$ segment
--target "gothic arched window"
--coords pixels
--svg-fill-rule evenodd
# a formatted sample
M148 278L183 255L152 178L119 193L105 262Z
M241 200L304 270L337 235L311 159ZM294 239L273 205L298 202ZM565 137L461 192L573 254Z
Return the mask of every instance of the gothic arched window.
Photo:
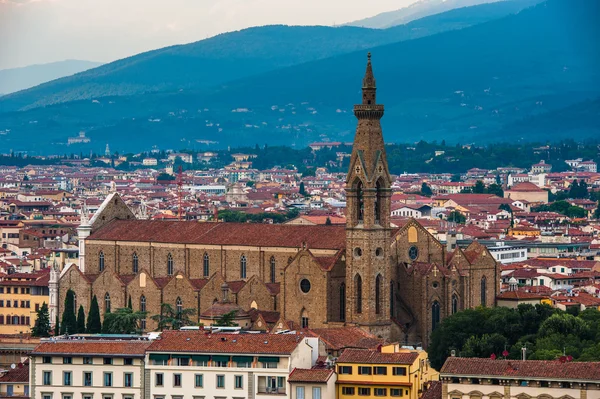
M485 307L486 306L487 288L487 283L486 278L484 275L481 280L481 306Z
M78 313L77 302L77 296L75 292L73 292L73 310L74 314L76 314Z
M105 313L109 313L111 310L111 301L110 294L107 292L105 295L104 299L105 305L104 307Z
M440 305L438 301L434 301L432 305L431 311L432 319L432 331L436 329L440 321Z
M374 207L374 213L375 223L379 224L380 222L381 215L382 195L382 186L381 179L377 181L376 186L376 195Z
M146 298L143 294L140 298L140 311L142 312L146 312Z
M182 301L180 297L179 296L176 300L176 309L177 315L181 315L183 310L183 305Z
M273 255L270 259L270 281L271 283L275 283L276 281L276 261L274 256Z
M247 259L245 255L242 255L240 259L240 278L245 279L247 275Z
M364 196L362 180L361 182L360 179L356 185L356 213L357 221L362 224L364 217Z
M380 314L381 310L381 295L382 275L378 274L375 281L375 312L376 314Z
M341 321L345 321L346 305L346 286L343 282L340 286L339 298L340 318Z
M301 328L303 328L305 329L309 327L309 318L306 309L303 309L301 313Z
M354 279L355 285L355 313L359 314L362 313L362 280L361 275L357 274Z
M132 270L134 274L137 274L139 269L139 261L137 253L134 253L132 257Z
M172 276L174 273L174 265L173 258L171 253L169 253L167 259L167 275Z
M452 297L452 314L454 314L458 312L458 298L456 294L453 294Z
M104 252L102 251L100 251L99 256L99 271L101 272L104 270L105 266L105 259Z
M209 255L206 253L204 253L203 260L203 275L204 277L208 277L210 273L210 262Z

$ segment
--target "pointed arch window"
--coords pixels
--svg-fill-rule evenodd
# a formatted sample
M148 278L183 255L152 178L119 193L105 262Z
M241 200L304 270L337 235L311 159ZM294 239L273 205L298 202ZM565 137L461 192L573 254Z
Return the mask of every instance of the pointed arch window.
M452 297L452 314L454 314L458 312L458 296L455 294L453 294Z
M487 290L487 280L485 276L483 276L481 280L481 306L486 307L487 303L486 304Z
M146 298L143 294L140 298L140 304L139 309L140 307L140 312L146 312ZM145 315L140 321L140 327L142 331L145 331L146 329L146 320Z
M276 281L276 261L274 256L273 255L270 259L270 281L271 283L275 283Z
M381 217L382 194L382 186L381 179L377 181L376 186L376 194L374 208L374 215L375 223L379 225Z
M174 273L174 263L173 258L171 253L169 253L167 259L167 274L168 276L172 276Z
M101 272L104 270L105 266L105 256L103 251L100 251L99 254L99 271Z
M183 311L183 305L182 301L180 297L177 297L176 302L176 309L177 315L181 315Z
M345 321L346 317L345 318L346 312L346 286L343 282L340 286L339 298L340 304L339 302L340 316L339 314L340 318L341 321Z
M362 180L361 182L360 179L356 185L356 211L357 221L362 224L364 217L364 196Z
M111 310L111 300L109 292L105 293L104 302L104 309L105 313L109 313Z
M203 275L204 277L208 277L210 274L210 259L208 253L204 253L203 260Z
M77 302L77 296L75 292L73 292L73 310L74 314L76 314L78 313Z
M132 257L132 270L134 274L137 274L139 270L139 261L137 253L134 253Z
M375 313L380 315L382 306L381 301L381 295L382 275L378 274L375 281Z
M301 313L301 328L305 329L309 327L309 321L308 312L305 310L307 309L303 309Z
M247 275L247 259L245 255L242 255L240 259L240 277L241 279L245 279Z
M362 313L362 280L361 275L357 274L354 279L355 285L355 313L359 314Z
M438 301L434 301L431 308L432 326L432 331L436 329L438 327L440 320L440 305Z

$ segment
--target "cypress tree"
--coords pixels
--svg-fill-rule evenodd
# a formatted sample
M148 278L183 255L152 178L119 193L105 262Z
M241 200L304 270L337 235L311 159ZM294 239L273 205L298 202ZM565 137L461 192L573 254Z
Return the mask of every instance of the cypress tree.
M77 333L81 333L79 334L85 333L86 328L85 323L85 315L84 310L82 305L79 306L77 317Z
M60 330L61 334L73 334L77 333L77 322L75 314L75 295L72 290L68 290L65 299Z
M101 323L99 308L97 298L94 294L91 304L86 326L86 332L89 334L95 334L100 333L102 328Z
M55 318L54 335L54 336L58 336L59 334L60 329L59 318L58 313Z
M45 301L37 312L36 319L34 326L32 329L32 336L39 337L50 337L50 328L51 330L50 324L48 307Z

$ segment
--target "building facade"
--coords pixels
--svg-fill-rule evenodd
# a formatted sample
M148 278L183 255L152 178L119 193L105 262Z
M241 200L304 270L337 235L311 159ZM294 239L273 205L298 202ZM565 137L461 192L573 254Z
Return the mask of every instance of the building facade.
M96 295L102 315L108 310L126 306L130 298L134 309L158 314L162 303L196 310L195 322L221 297L221 286L227 282L232 301L246 311L251 308L280 312L280 318L296 328L325 328L347 326L358 326L382 337L427 345L430 333L444 317L464 308L482 305L492 306L500 284L499 267L485 247L474 243L464 250L446 251L445 247L413 219L400 228L391 224L391 182L380 121L385 108L376 102L376 84L369 56L362 87L362 102L353 109L358 122L346 185L347 199L346 225L320 226L184 222L137 220L116 192L111 194L89 222L84 219L79 229L79 267L70 267L63 271L57 284L59 313L68 289L75 291L77 302L88 312L91 300ZM149 318L144 324L148 330L157 328Z

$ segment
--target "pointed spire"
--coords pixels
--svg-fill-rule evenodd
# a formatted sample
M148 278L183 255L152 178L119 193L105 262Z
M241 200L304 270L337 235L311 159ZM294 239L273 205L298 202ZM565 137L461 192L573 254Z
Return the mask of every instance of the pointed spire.
M371 59L371 54L369 51L368 56L368 58L366 70L365 75L363 79L363 89L370 88L376 88L376 83L373 72L372 68Z

